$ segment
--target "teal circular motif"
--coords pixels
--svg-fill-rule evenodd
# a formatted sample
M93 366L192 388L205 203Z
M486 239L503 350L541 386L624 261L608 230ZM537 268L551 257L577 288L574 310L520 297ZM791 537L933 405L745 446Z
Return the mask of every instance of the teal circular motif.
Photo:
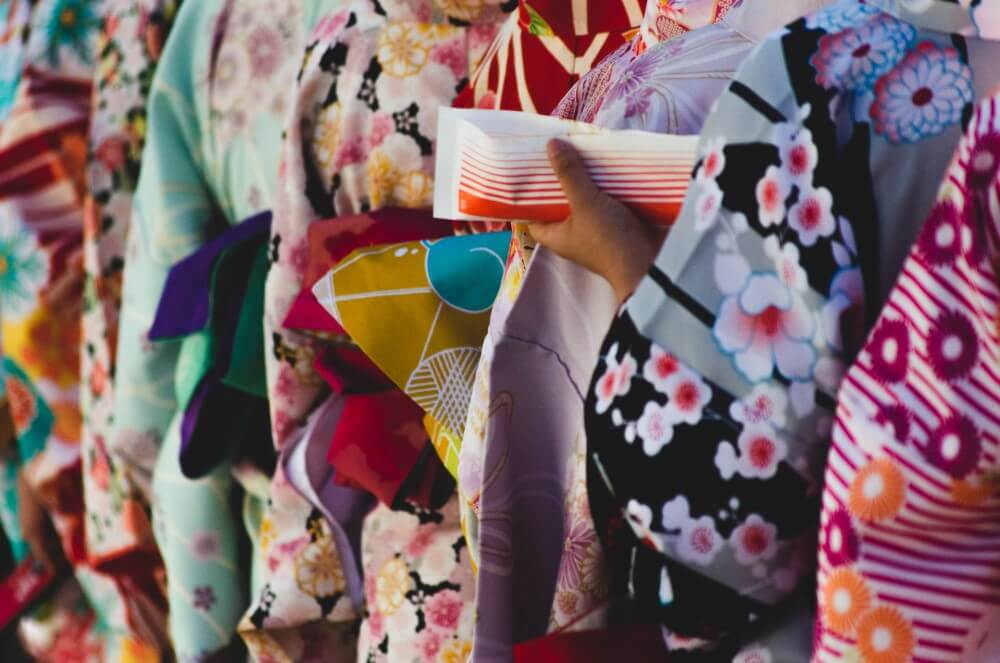
M469 313L479 313L490 309L498 293L503 277L507 254L511 238L511 232L501 232L449 237L438 240L427 240L421 243L426 247L425 269L428 282L433 291L447 304L453 308Z

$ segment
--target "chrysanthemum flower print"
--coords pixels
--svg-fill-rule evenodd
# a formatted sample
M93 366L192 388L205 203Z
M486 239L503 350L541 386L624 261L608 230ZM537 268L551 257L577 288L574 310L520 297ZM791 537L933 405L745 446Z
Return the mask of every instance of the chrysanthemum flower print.
M821 530L820 541L823 554L828 562L836 567L852 563L857 559L859 552L859 539L849 514L846 510L840 509L831 515Z
M0 209L0 304L6 322L18 320L33 310L39 294L49 279L49 264L48 255L37 242L36 235L23 229L12 213Z
M874 87L879 77L889 72L903 57L916 39L917 33L913 27L885 14L879 14L860 26L826 35L820 39L818 51L810 60L817 73L816 78L818 83L829 89L864 90Z
M755 273L749 277L740 292L725 298L713 329L713 335L723 351L731 356L735 365L748 381L755 383L771 378L775 369L788 378L804 380L811 378L817 355L813 342L815 322L801 302L774 273Z
M820 588L821 594L821 609L824 624L834 632L846 636L852 635L862 617L867 611L872 601L872 594L864 579L854 570L848 567L843 567L831 572L824 586Z
M881 663L906 663L911 660L915 642L912 625L899 609L892 606L879 606L866 613L857 624L857 647L865 661L877 661Z
M962 114L975 97L972 81L972 71L953 47L944 48L930 42L922 42L890 72L879 80L875 87L875 96L870 112L875 131L892 143L913 143L941 133L947 128L960 122Z
M848 507L852 515L865 522L878 522L890 519L897 515L901 509L905 500L906 482L902 472L895 463L887 458L879 458L870 462L861 469L854 478L850 487Z

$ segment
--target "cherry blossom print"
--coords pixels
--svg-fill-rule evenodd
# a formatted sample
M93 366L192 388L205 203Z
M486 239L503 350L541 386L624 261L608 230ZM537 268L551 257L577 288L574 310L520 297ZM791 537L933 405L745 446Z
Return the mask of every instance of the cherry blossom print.
M773 663L774 657L769 649L759 644L754 644L738 652L732 663Z
M703 566L710 565L724 545L724 540L717 531L713 519L707 516L703 516L697 519L690 519L682 526L680 535L677 541L677 553L681 560Z
M719 137L709 142L703 159L697 173L697 178L699 182L705 182L709 180L716 180L725 168L726 160L724 150L726 142L723 137Z
M785 425L788 402L787 394L782 390L772 385L762 384L755 387L749 394L738 401L734 401L730 408L730 415L735 421L745 425L770 424L780 427Z
M797 185L801 189L811 189L813 184L813 174L819 159L819 153L809 130L790 124L781 124L775 128L775 137L782 163L782 170L793 184Z
M975 365L979 352L979 344L974 326L966 316L956 311L942 313L934 322L928 334L926 350L929 364L937 377L945 382L952 382L965 378Z
M963 111L975 98L971 70L954 48L944 48L928 41L919 43L891 72L880 78L875 87L875 97L870 110L874 131L892 143L914 143L938 134L961 121Z
M784 221L786 213L786 201L791 191L791 184L785 171L774 166L770 166L756 186L755 193L758 206L758 217L761 225L767 227L779 225Z
M656 456L673 438L674 430L674 424L677 423L675 410L669 405L661 405L651 401L646 403L643 413L639 419L636 426L637 433L643 443L643 450L650 457Z
M772 376L776 367L781 374L792 379L811 379L817 356L813 343L815 323L803 304L774 273L754 273L747 280L741 291L724 299L712 333L723 351L731 356L735 365L748 381L755 383L764 381Z
M737 470L741 475L747 478L768 479L774 476L779 465L787 456L787 444L776 432L773 428L767 425L746 427L739 437L737 443L740 455Z
M427 600L424 606L424 612L430 626L448 632L453 632L458 629L463 607L463 596L454 590L447 589L434 595Z
M870 360L872 373L876 379L885 384L892 384L900 382L906 377L909 365L909 356L911 349L909 330L905 321L896 319L883 319L871 336L869 343Z
M729 538L729 544L733 548L737 562L743 565L749 565L772 559L777 551L777 528L757 514L750 514L743 523L734 529Z
M626 354L620 362L614 359L615 346L606 358L606 371L596 383L595 390L597 397L596 410L598 414L602 414L608 409L615 398L627 395L631 385L631 381L637 370L637 363L631 355Z
M668 380L681 369L681 364L674 355L653 344L650 350L650 357L643 366L643 378L658 391L665 394L669 393L668 388Z
M799 248L793 243L789 242L782 245L776 236L770 235L764 241L763 247L766 255L774 262L775 270L782 282L791 289L803 293L808 287L807 274L801 264Z
M820 608L824 627L838 634L848 637L852 635L860 619L868 610L872 602L872 593L862 576L851 567L840 567L829 575L820 590Z
M801 243L808 247L814 245L819 237L829 237L836 229L836 222L832 213L832 193L827 189L822 187L818 189L807 189L800 191L798 200L789 211L789 225L797 231Z
M966 416L956 413L947 418L936 427L922 451L929 462L955 479L962 479L972 472L978 465L981 454L981 434L974 423Z
M953 202L946 200L941 200L934 205L918 238L917 248L923 258L930 264L938 267L952 264L962 253L962 233L963 225L959 211Z
M817 83L828 89L851 91L873 88L879 78L890 71L904 56L916 40L917 33L914 27L883 13L869 22L821 37L817 51L810 61L817 73L816 78Z
M696 203L695 228L696 232L703 232L714 226L721 211L723 197L723 193L715 180L709 179L702 184L702 191Z
M841 566L853 563L857 560L859 552L859 539L850 515L845 509L839 509L831 515L822 530L820 539L823 553L830 564L834 566Z
M630 525L640 540L651 538L652 511L651 508L635 500L630 500L627 505L626 510L626 515Z
M712 392L708 385L696 374L686 369L678 371L667 379L666 392L669 398L668 405L675 423L684 423L690 425L695 425L701 420L703 409L711 400Z
M912 414L906 406L900 403L893 404L882 406L875 418L875 422L879 425L887 429L896 441L905 444L909 438L912 424Z
M977 138L968 157L968 164L966 172L966 181L969 187L975 190L982 190L993 184L1000 170L1000 134L995 131L990 132Z
M851 483L848 504L848 509L853 516L865 522L879 522L894 517L902 507L905 498L906 480L901 470L889 458L879 458L869 462L857 473Z
M689 503L686 497L682 495L678 495L669 501L664 503L661 510L661 524L664 530L669 531L676 531L681 529L690 519L690 508Z

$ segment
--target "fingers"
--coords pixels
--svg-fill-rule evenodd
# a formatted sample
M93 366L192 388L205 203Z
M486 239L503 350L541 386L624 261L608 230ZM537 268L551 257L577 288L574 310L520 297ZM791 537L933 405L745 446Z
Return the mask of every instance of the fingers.
M593 182L582 158L575 148L568 143L554 138L548 142L547 149L550 162L568 200L572 209L576 210L593 204L601 192Z

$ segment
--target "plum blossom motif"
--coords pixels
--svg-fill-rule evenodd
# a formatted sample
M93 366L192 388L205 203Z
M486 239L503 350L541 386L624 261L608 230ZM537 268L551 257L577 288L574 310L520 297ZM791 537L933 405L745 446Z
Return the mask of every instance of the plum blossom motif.
M787 457L787 444L768 423L745 427L737 440L738 452L729 441L719 445L714 459L716 467L723 479L729 480L737 474L747 479L770 479L776 474L778 466Z
M698 181L703 182L710 180L716 180L725 168L726 160L724 152L726 142L724 137L718 137L708 143L704 158L702 159L701 166L698 170L697 177Z
M642 416L638 420L636 427L638 435L643 442L643 450L650 457L656 456L673 438L674 428L676 417L670 405L661 405L653 401L648 401L645 406Z
M711 399L712 393L708 385L696 374L686 369L677 372L667 379L666 392L669 397L668 406L675 423L685 423L689 425L695 425L701 420L703 409Z
M724 545L724 540L716 529L713 519L707 516L703 516L697 519L689 519L681 528L681 532L677 542L677 552L681 560L704 566L710 565Z
M781 160L782 171L791 183L802 189L811 189L813 182L813 175L819 159L818 149L813 140L811 131L793 124L780 124L775 129L774 136ZM810 111L808 106L800 110L806 116Z
M789 242L782 245L776 236L772 235L765 238L763 246L765 253L774 263L776 272L781 280L790 288L799 292L803 292L809 287L806 273L800 262L800 254L798 246L793 243Z
M729 538L729 543L733 548L736 559L740 564L749 565L772 559L777 551L777 528L757 514L750 514L741 525L735 528Z
M715 180L709 179L702 184L702 191L696 203L695 228L696 232L703 232L714 226L722 208L723 192Z
M664 394L668 393L668 383L670 378L680 370L681 364L674 355L653 344L650 350L650 356L643 368L643 378L652 385L654 389Z
M788 402L787 394L782 390L774 386L766 384L756 386L748 395L738 401L733 402L730 408L730 416L736 421L745 425L770 424L780 427L785 425Z
M786 213L786 201L791 191L791 185L785 171L775 166L769 166L767 170L756 186L755 193L758 206L758 217L762 226L767 227L779 225L784 221Z
M808 247L814 245L819 237L829 237L836 229L836 223L832 211L833 198L831 192L823 187L816 189L809 188L800 190L798 200L789 211L789 224L797 233L802 244Z
M775 273L752 273L740 291L725 298L713 329L713 334L723 351L731 356L736 367L751 383L761 382L771 377L775 369L788 378L803 380L811 379L817 355L813 342L815 323L803 304L780 279Z
M602 414L608 409L615 398L625 396L629 392L631 381L637 370L637 362L630 354L626 354L620 362L614 358L617 351L617 344L611 348L606 358L607 367L601 378L596 382L595 391L597 397L596 410L598 414Z

